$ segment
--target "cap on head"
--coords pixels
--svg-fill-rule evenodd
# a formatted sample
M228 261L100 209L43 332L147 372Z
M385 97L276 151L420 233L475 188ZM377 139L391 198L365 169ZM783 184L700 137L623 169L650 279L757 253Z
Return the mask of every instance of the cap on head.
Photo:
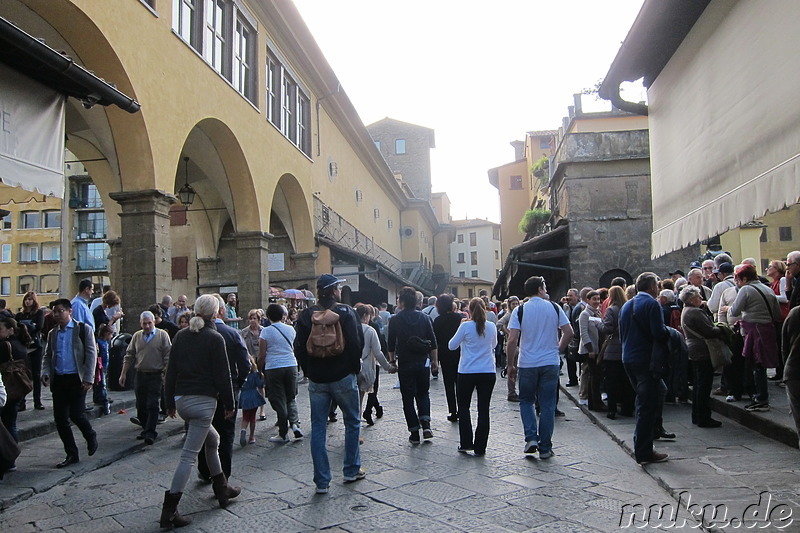
M675 275L680 275L681 277L685 277L685 273L681 270L680 269L676 269L675 271L669 273L670 276Z
M317 281L317 290L323 290L329 288L337 284L344 283L347 281L344 279L340 279L330 274L322 274Z
M727 262L724 262L719 265L714 271L716 273L729 274L733 274L734 270L734 268L732 264Z

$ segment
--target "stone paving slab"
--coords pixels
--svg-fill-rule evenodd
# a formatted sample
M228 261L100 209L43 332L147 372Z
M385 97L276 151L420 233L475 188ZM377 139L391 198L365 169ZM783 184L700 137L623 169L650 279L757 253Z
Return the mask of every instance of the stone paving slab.
M624 505L675 504L675 499L645 470L635 464L629 454L579 410L570 410L567 417L557 419L554 440L555 457L547 461L524 456L519 405L505 401L505 383L498 379L491 407L492 426L487 454L480 458L457 453L458 425L447 421L442 382L431 381L433 440L428 444L416 446L408 444L399 391L386 388L379 393L386 415L364 430L365 442L360 451L367 478L357 483L342 484L341 466L344 429L341 422L327 425L333 478L328 495L314 495L312 466L307 438L286 444L269 443L267 438L275 433L274 416L256 426L257 444L234 448L232 483L243 486L243 492L226 511L218 508L209 485L191 479L180 504L180 511L195 520L184 532L252 531L289 533L321 530L330 532L435 531L449 532L618 531ZM0 515L2 526L13 524L13 533L48 531L96 531L157 532L160 505L180 456L182 423L174 419L159 427L161 436L154 446L146 447L134 438L138 429L127 421L129 414L100 418L95 423L102 447L93 458L82 457L76 468L58 471L51 466L62 459L63 451L55 433L24 443L18 471L0 483L0 490L18 491ZM301 385L298 401L303 430L309 435L307 389ZM562 407L570 406L562 395Z

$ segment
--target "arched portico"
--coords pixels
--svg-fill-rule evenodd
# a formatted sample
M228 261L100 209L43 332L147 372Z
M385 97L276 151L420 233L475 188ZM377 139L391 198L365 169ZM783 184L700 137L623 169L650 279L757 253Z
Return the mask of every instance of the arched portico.
M270 273L270 283L287 288L294 288L305 285L313 286L313 281L317 274L315 270L316 244L314 239L313 220L306 201L307 196L297 178L291 174L284 174L277 182L273 196L269 221L269 231L272 236L270 251L277 260L272 264L277 265Z

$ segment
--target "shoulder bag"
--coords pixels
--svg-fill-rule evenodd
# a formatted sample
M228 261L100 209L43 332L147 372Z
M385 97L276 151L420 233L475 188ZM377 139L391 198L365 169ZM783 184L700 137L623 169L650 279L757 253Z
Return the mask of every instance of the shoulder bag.
M722 368L731 364L733 356L731 349L722 339L716 338L705 338L684 324L684 329L696 337L703 339L708 349L712 365L715 371L720 371Z
M11 343L8 341L3 341L7 351L8 360L0 365L0 370L7 394L8 400L17 400L23 398L32 391L33 387L31 379L31 374L24 359L14 360L13 356Z

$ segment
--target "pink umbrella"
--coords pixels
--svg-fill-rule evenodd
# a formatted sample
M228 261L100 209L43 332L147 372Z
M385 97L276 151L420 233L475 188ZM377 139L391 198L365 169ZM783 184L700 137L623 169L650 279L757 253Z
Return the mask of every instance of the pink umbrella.
M296 289L287 289L280 295L287 299L304 300L307 298L303 291Z

